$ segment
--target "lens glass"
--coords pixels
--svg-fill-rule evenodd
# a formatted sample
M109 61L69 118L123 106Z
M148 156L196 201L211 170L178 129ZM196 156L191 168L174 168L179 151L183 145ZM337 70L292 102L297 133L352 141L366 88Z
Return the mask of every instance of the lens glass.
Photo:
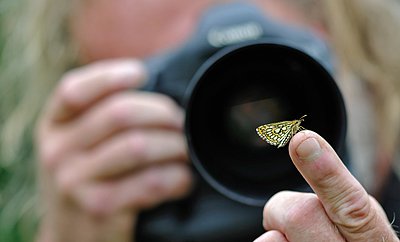
M205 68L190 96L187 111L186 128L192 160L210 183L219 190L238 200L243 199L250 203L262 205L269 197L278 191L283 189L302 190L309 188L290 160L287 146L278 149L259 138L255 130L258 126L274 122L294 120L308 114L301 126L319 133L329 141L336 148L344 141L344 110L341 96L331 76L321 65L308 55L290 47L273 44L259 44L242 47L227 53Z

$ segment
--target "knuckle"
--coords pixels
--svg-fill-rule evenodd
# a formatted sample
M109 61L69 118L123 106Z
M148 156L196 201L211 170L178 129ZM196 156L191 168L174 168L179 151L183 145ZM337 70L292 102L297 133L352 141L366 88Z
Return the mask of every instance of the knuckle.
M64 151L65 149L65 145L61 144L61 142L56 140L47 140L46 142L40 145L37 149L37 155L39 159L39 162L44 169L48 172L54 172L55 169L60 162L63 158Z
M282 191L278 192L271 197L265 205L264 208L263 212L264 216L268 216L269 212L275 209L275 206L280 203L288 197L292 197L293 192L289 191Z
M133 198L131 202L131 206L136 208L145 209L150 208L166 200L165 197L165 184L163 183L162 172L159 168L152 168L145 172L141 180L141 184L140 188L138 187L137 191L140 191Z
M354 192L353 196L349 198L338 207L337 212L337 217L334 221L335 224L339 225L344 228L348 231L354 233L361 233L370 229L374 226L374 220L376 222L377 212L371 204L368 195L358 195Z
M176 169L176 165L170 165L168 166L160 167L156 167L148 170L144 175L141 180L141 184L140 191L132 200L131 205L134 207L144 209L150 208L168 200L177 199L187 194L191 187L192 181L190 173L189 168L185 168L180 164L181 168Z
M318 198L318 197L313 194L299 194L304 197L299 202L295 203L291 209L288 212L286 216L285 221L287 222L288 228L295 228L300 226L305 223L309 219L310 215L317 214L317 211L324 210L323 206Z
M83 208L89 216L94 217L104 217L111 213L113 204L111 200L112 200L113 195L111 189L107 188L108 187L100 186L102 187L91 188L91 190L86 195L84 199L84 201L82 201L82 206Z
M153 168L155 169L151 169L150 172L147 173L145 179L145 183L148 191L152 194L161 194L164 192L165 188L163 180L163 176L162 171L158 168Z
M157 173L152 174L149 178L149 187L151 191L159 193L161 198L167 200L172 199L176 199L185 195L189 192L191 187L192 183L191 175L188 167L184 165L180 164L169 164L171 165L166 165L165 169L161 171L161 176L156 174Z
M132 117L133 110L131 106L126 100L126 99L122 94L121 96L115 97L112 99L110 104L108 108L108 117L110 120L110 125L117 127L123 127L128 126Z
M66 196L72 195L74 190L78 187L78 183L79 183L75 172L71 172L71 170L66 168L63 168L58 171L56 175L55 180L56 186L59 194Z
M130 155L138 162L143 162L146 158L148 150L149 145L144 133L140 131L133 131L130 135L130 139L127 146L127 149Z

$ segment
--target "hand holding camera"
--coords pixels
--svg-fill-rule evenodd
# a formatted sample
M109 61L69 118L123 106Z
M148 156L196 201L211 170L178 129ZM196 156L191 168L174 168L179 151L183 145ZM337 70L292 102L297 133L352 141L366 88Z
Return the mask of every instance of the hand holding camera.
M191 176L189 172L185 138L182 129L184 115L182 109L165 95L126 89L139 88L146 80L144 68L139 61L129 60L113 60L99 62L71 71L64 76L45 108L38 125L36 135L42 191L46 194L43 208L47 209L44 216L41 237L56 241L63 241L67 238L72 241L82 241L77 238L98 238L94 241L129 241L137 216L140 211L171 199L179 198L188 192L191 182Z

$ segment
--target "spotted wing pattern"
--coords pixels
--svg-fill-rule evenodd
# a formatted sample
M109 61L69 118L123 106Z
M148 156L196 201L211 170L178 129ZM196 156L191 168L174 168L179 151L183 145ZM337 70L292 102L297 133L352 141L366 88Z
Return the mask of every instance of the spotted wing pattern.
M264 140L270 144L279 148L284 147L297 132L305 129L304 127L300 126L301 122L305 120L303 118L307 115L305 115L298 120L289 121L285 121L274 123L259 126L256 130L257 134Z

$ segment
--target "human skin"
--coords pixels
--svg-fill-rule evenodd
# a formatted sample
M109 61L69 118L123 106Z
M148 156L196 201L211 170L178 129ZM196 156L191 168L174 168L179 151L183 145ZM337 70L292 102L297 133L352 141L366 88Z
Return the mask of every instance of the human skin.
M145 78L142 63L131 59L124 60L120 59L96 62L74 70L65 75L49 100L37 125L35 142L39 161L39 179L41 186L44 212L38 241L131 241L132 233L138 213L167 200L176 199L184 195L190 190L191 180L184 136L182 130L184 112L171 99L163 95L131 90L143 85Z
M367 193L360 183L352 176L330 145L319 135L311 131L301 131L293 137L289 145L289 154L294 164L314 191L316 194L285 191L276 194L265 204L263 215L263 226L268 231L254 242L284 242L329 241L386 241L399 241L379 203Z
M190 35L198 17L213 1L198 0L190 1L177 0L169 1L158 0L146 1L120 0L90 1L72 16L70 26L73 40L81 47L80 61L85 65L65 74L49 98L39 119L35 132L35 144L38 156L39 175L45 212L39 230L38 241L133 241L135 223L139 212L169 200L179 198L190 192L191 182L185 138L182 129L184 111L166 95L138 91L146 82L146 72L139 58L177 45ZM296 156L297 141L303 132L294 137L289 148L293 160L312 186L323 182L326 189L316 195L286 192L277 194L267 204L264 213L264 227L269 230L259 241L268 241L266 237L276 235L290 241L319 241L313 235L325 235L342 241L347 232L339 226L338 213L327 199L337 189L335 181L342 181L343 175L327 179L333 184L326 184L321 177L331 170L328 165L318 168L319 161L305 166ZM273 1L262 1L266 11L272 12L281 19L300 15L288 14L292 9ZM384 235L389 242L390 227L377 206L373 211L381 216L372 216L378 227L374 227L377 236ZM358 197L348 194L349 206L354 199L362 198L362 204L374 204L369 208L375 208L376 203L360 190L360 186L351 175L346 175L349 181L348 186L363 194ZM326 143L316 136L326 150L323 157L333 158L325 163L341 167ZM305 219L291 236L289 229L299 218ZM315 211L324 222L319 226L310 226L309 222L316 225L315 214L310 211ZM299 210L298 214L294 213L293 207L309 208ZM310 171L314 169L321 173L309 175ZM289 219L284 221L279 220L280 216ZM356 221L349 219L349 225ZM305 234L310 237L297 237ZM382 227L386 233L380 233Z

